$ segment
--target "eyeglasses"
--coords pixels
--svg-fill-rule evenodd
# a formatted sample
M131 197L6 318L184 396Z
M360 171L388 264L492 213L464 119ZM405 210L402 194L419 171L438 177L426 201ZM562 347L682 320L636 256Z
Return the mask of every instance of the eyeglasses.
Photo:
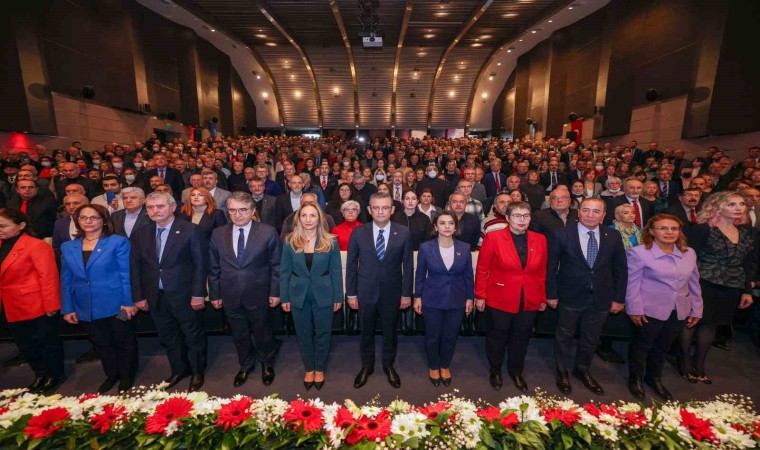
M372 206L369 208L373 211L391 211L389 210L393 207L391 206Z
M522 219L527 220L531 218L531 214L511 214L510 217L512 217L514 219Z
M248 208L241 208L239 209L228 209L228 213L231 215L236 215L240 214L241 215L245 215L247 214L252 210Z
M568 196L553 196L549 198L553 200L568 200L571 198Z
M78 220L81 222L98 222L102 220L103 219L99 216L79 216Z
M679 232L681 228L682 227L652 227L651 230L659 231L664 232L668 231L675 232Z
M356 208L345 208L344 211L349 212L357 212L360 210Z

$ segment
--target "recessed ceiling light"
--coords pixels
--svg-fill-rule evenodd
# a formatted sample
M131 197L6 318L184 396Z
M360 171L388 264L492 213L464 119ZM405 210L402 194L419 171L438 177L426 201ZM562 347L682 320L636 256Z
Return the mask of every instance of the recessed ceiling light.
M450 13L441 11L442 12L438 12L434 13L435 16L440 17L444 17L450 15L448 14Z
M337 87L336 86L333 90L333 91L335 94L339 94L340 93L340 89Z
M273 42L268 42L264 44L267 46L273 47L277 46L277 43Z
M519 42L523 42L523 39L519 39Z
M260 80L261 78L261 76L257 74L256 77L257 80Z
M428 33L423 36L425 38L430 39L435 37L435 34Z
M417 54L418 57L423 57L427 55L427 53L423 51L419 52Z
M265 39L267 38L267 35L265 34L255 34L255 36L256 38Z
M296 98L300 98L301 96L302 95L300 90L296 90L294 93L294 94Z
M483 44L479 42L476 42L471 44L471 47L482 47L483 45Z
M455 97L455 90L454 92L453 90L449 92L449 97Z
M553 20L548 20L548 23L553 23Z
M482 35L481 34L480 39L487 40L492 38L494 36L490 35L486 34L487 35Z
M485 92L481 94L481 98L486 99L488 96L489 95Z
M267 92L263 92L262 95L263 98L267 98L268 97L268 93Z
M497 66L501 66L501 64L503 63L499 62L498 61Z
M537 30L532 30L531 32L532 34L536 34L537 32Z
M503 18L511 18L516 17L519 15L516 13L507 13L502 15Z
M216 30L213 28L210 29L211 32L215 32Z

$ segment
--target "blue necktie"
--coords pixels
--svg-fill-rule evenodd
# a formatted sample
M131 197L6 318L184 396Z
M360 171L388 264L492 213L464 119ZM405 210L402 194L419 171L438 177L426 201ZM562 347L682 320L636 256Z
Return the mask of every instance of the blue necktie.
M593 231L588 231L589 239L587 247L587 260L589 267L593 268L596 259L599 251L598 244L596 240L595 235Z
M239 231L239 235L237 243L237 260L238 264L241 264L243 260L245 248L245 244L244 229L240 227Z
M377 253L378 260L382 260L385 254L385 240L383 234L384 230L380 229L379 232L376 242L376 255Z
M160 262L161 258L162 250L162 236L163 232L167 229L163 228L157 228L156 243L157 260Z

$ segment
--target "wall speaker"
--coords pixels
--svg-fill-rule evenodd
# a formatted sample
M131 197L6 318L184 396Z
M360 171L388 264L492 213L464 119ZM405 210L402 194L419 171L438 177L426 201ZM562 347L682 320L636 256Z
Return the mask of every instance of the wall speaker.
M212 116L212 121L213 123L217 123L219 122L219 118L215 116L213 118Z
M93 99L95 96L95 91L94 87L90 86L84 86L82 89L82 94L84 98L89 99Z
M656 89L652 88L651 88L646 91L645 95L645 99L649 102L653 102L659 99L659 93Z

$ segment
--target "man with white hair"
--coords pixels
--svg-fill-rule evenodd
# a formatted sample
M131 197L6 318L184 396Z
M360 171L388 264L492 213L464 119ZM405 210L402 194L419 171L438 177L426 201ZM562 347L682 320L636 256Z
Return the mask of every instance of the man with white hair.
M112 217L115 227L115 233L128 238L138 229L152 223L144 206L145 196L144 191L140 188L132 187L122 189L121 195L124 208L115 212Z

